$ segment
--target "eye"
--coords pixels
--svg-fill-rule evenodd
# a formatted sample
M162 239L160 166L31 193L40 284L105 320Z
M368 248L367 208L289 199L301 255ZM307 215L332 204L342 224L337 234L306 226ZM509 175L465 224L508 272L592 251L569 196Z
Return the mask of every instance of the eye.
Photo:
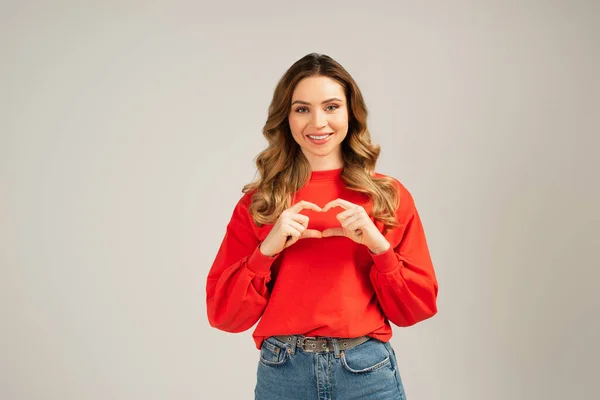
M333 110L330 111L332 111L338 108L339 108L339 106L334 104L330 105L326 108L329 109L331 108L329 107L334 107Z
M304 113L304 112L300 110L305 110L308 108L304 107L300 107L296 109L296 112L303 113Z

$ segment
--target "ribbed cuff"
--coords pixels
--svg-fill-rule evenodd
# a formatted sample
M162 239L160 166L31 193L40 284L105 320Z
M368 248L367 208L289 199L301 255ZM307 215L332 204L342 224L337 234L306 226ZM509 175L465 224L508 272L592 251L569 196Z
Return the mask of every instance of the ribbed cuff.
M399 266L399 262L393 248L391 246L387 251L380 254L376 254L370 253L372 258L374 262L374 266L378 272L385 273L389 273L395 269Z
M247 262L247 268L252 272L257 275L264 276L269 274L271 266L278 257L280 253L279 253L272 257L267 256L261 253L258 245L250 256Z

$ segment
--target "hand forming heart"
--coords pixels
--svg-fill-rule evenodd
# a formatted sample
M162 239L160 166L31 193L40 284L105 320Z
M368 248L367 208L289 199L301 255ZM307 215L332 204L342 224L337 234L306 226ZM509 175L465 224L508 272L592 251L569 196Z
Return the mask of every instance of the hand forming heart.
M328 203L323 207L322 212L326 212L330 209L338 206L346 210L336 215L336 218L341 222L341 227L337 227L325 229L322 233L322 237L340 236L344 236L351 239L357 243L367 246L371 252L377 254L387 251L390 245L382 234L375 225L366 211L362 206L355 204L343 199L337 199Z
M260 246L260 250L264 255L273 256L303 238L319 238L337 236L343 236L351 239L357 243L367 246L372 253L377 254L388 251L390 244L376 227L363 207L342 199L337 199L328 203L322 208L307 201L302 201L283 211L271 231ZM331 209L338 206L346 210L336 216L341 226L326 229L322 232L312 229L307 229L309 217L298 213L303 209L308 209L318 212L326 212Z

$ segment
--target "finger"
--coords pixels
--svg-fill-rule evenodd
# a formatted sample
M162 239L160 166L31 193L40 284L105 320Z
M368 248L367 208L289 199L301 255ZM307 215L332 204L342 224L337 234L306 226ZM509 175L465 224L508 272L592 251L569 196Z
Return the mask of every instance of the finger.
M341 222L347 219L356 215L360 216L363 212L363 208L359 206L354 207L337 214L336 218Z
M347 218L341 222L342 227L349 229L349 226L357 221L359 221L363 219L361 214L355 214Z
M321 212L321 208L315 204L304 200L302 200L294 205L288 209L294 213L299 213L301 210L306 209L310 209L319 212Z
M336 228L330 228L326 229L322 232L322 236L324 237L339 236L345 236L343 233L343 228L339 227L334 227Z
M293 228L289 228L289 237L285 243L284 248L286 248L292 245L298 241L301 237L302 235L301 231L299 231Z
M349 209L356 206L357 205L346 200L339 198L337 199L332 201L328 203L323 207L322 212L326 212L330 209L338 206L343 208L345 209Z
M359 219L349 224L346 228L347 230L351 232L355 232L357 234L361 232L361 231L365 226L365 221L361 219Z
M285 223L282 227L282 232L283 232L285 236L289 236L293 235L294 231L297 231L300 235L305 229L305 227L301 224L295 221L291 220L287 221L285 221Z
M291 214L290 216L291 220L295 221L299 223L306 228L308 225L309 221L309 217L305 215L301 214Z
M304 231L301 236L300 239L311 238L322 238L322 232L317 230L312 229L308 229Z

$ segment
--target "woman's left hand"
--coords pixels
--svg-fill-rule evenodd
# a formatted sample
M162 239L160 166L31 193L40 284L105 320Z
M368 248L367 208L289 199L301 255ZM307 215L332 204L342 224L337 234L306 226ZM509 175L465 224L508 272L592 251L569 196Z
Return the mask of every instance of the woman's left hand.
M367 246L372 253L377 254L383 253L389 249L390 245L381 232L377 228L364 208L360 206L343 199L339 198L328 203L322 208L322 212L326 212L330 209L338 206L346 209L335 217L341 222L341 227L337 227L325 229L322 233L322 237L341 236L345 236L360 244Z

